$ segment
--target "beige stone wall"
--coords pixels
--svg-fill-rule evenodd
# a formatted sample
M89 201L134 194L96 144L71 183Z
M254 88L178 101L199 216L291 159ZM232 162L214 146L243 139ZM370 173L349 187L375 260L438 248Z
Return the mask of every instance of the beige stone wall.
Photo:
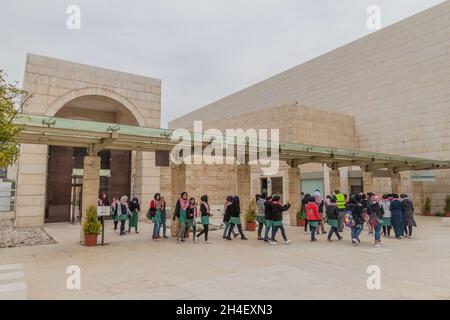
M446 160L450 159L448 125L450 118L448 103L450 96L450 21L449 16L450 2L446 1L439 5L330 52L231 95L171 122L170 127L182 127L196 120L214 121L223 117L223 110L227 111L227 116L235 117L244 112L262 113L267 109L277 105L289 104L297 101L303 104L323 110L333 110L354 117L359 148L363 150ZM432 197L435 211L441 210L444 203L445 196L450 193L450 172L438 172L438 183L424 183L424 194Z
M72 118L155 127L160 128L161 106L161 81L157 79L65 61L37 55L28 54L26 64L23 88L33 95L32 101L24 107L24 113ZM46 189L47 157L47 146L35 146L23 144L21 148L21 156L18 163L16 220L16 224L21 227L42 225L44 220ZM154 166L154 153L137 153L135 157L134 172L136 172L136 180L134 184L136 194L144 204L150 201L150 195L160 190L159 180L160 170ZM78 100L91 97L89 102L83 103ZM94 103L96 107L91 109L89 103Z

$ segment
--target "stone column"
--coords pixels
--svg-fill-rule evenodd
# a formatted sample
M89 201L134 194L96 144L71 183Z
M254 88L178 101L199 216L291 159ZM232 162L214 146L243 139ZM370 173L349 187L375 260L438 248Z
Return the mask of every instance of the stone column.
M161 192L160 187L160 168L155 166L155 152L136 152L136 162L135 166L136 173L134 185L135 194L138 198L140 202L141 206L143 206L142 211L146 208L148 209L151 199L153 199L155 193Z
M344 192L341 189L341 181L340 172L337 168L329 171L329 175L330 191L332 194L337 190L339 190L340 192Z
M287 169L288 183L288 197L287 201L292 205L289 211L291 225L297 225L297 213L300 209L301 185L301 181L300 168L296 167L290 167Z
M94 205L97 209L98 203L98 197L100 185L100 178L101 158L98 156L86 156L84 159L84 167L82 195L82 213L81 226L83 226L86 216L86 210L89 206ZM84 243L84 237L83 228L81 228L80 241L82 243Z
M363 169L363 192L367 194L369 192L374 192L374 182L373 171L372 171L369 169Z
M236 167L236 194L240 197L241 217L241 222L244 229L245 227L245 214L252 198L251 191L251 166L247 164L237 164Z
M171 208L170 217L172 217L172 214L175 209L175 205L176 201L180 198L181 193L186 191L186 164L177 165L172 163L171 164L171 199L172 203L166 205Z
M413 202L415 213L420 213L424 214L422 208L425 201L425 197L423 189L423 182L413 181L412 184L412 192L409 196L409 197Z
M394 193L400 195L401 193L401 177L400 173L392 173L391 176L391 187L392 193Z
M34 227L43 226L45 217L47 169L48 155L48 147L44 145L36 145L22 144L20 157L18 161L18 172L16 184L16 199L15 220L17 228Z

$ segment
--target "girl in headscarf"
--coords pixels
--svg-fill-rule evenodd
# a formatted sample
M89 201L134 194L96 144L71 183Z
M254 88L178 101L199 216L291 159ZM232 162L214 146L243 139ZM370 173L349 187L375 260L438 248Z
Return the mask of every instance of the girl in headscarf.
M178 218L180 226L178 231L177 238L177 242L180 243L184 242L185 232L186 234L187 220L188 210L190 206L190 202L188 198L188 194L186 192L182 192L180 199L177 202L175 208L174 217Z
M111 218L113 219L114 225L114 231L118 231L117 230L119 219L118 208L120 201L114 197L113 198L111 205Z
M163 208L163 202L161 199L161 195L158 193L156 193L150 204L151 215L152 215L151 219L154 225L153 233L152 238L154 240L160 240L159 232L161 223L162 212Z
M410 240L412 237L412 233L413 227L417 226L414 216L414 207L413 203L409 198L407 194L402 194L401 197L402 207L403 211L404 231L404 236L409 238Z
M319 191L317 189L314 194L314 198L318 206L319 214L321 218L320 222L319 220L319 225L317 229L317 234L320 234L320 230L322 234L325 234L326 232L324 222L324 211L325 203Z
M382 208L383 206L384 215L382 219L382 225L383 233L385 237L390 237L391 235L391 228L392 230L391 223L391 215L390 206L391 202L390 199L390 195L385 194L387 195L383 195L381 203Z
M166 232L167 228L167 222L166 207L166 203L164 197L161 197L162 206L161 213L161 220L160 229L162 226L163 230L163 239L168 239ZM158 229L158 234L159 236L160 232Z
M131 212L131 216L129 222L129 227L128 232L131 233L131 228L135 228L135 231L137 235L138 233L138 222L139 218L140 206L139 201L137 197L134 197L131 203L129 208Z
M223 220L224 226L224 230L223 239L226 239L230 228L230 221L232 213L232 204L233 198L232 196L228 196L226 199L226 201L224 207L224 216ZM238 234L237 232L236 234L233 227L232 231L235 238Z
M192 228L193 234L193 241L196 242L196 219L198 216L197 204L196 203L195 198L192 198L189 200L190 204L188 211L188 220L186 233L186 235L191 228ZM185 236L186 239L189 236Z
M208 197L209 196L205 195L201 197L200 213L201 211L201 222L203 226L203 230L197 235L197 238L204 234L205 236L205 242L208 243L209 219L212 216L209 204L208 203Z
M230 230L229 228L226 240L232 240L231 238L231 234L234 227L237 226L239 232L241 236L241 240L248 240L245 236L242 229L240 217L241 210L240 209L240 200L238 196L233 197L233 198L231 206L228 207L229 208L231 207Z
M120 200L120 204L118 206L118 214L120 222L120 236L126 235L125 234L125 223L127 219L131 216L131 213L128 206L128 198L127 196L123 196Z
M393 194L393 199L390 205L391 217L391 222L393 226L396 239L402 239L403 232L404 230L403 209L402 203L399 198L398 194Z

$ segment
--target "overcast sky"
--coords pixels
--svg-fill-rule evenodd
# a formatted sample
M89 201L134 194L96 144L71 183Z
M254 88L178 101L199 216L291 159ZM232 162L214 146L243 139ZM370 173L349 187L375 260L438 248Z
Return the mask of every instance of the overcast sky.
M3 32L0 48L0 69L6 70L10 80L22 81L27 52L154 77L162 79L162 126L166 126L168 121L198 108L363 36L373 32L366 27L367 15L366 10L369 5L378 5L381 9L382 26L384 27L444 1L442 0L176 0L87 0L83 1L45 0L0 0L0 28ZM81 30L68 30L66 26L66 8L73 3L81 8Z

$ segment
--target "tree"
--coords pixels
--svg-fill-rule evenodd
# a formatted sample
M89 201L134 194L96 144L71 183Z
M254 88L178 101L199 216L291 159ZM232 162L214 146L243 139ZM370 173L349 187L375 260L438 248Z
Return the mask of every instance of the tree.
M0 168L4 168L15 163L19 155L19 134L23 128L15 125L13 122L14 117L21 111L24 105L28 102L31 97L27 92L19 88L17 82L10 84L6 82L6 75L3 70L0 70Z

